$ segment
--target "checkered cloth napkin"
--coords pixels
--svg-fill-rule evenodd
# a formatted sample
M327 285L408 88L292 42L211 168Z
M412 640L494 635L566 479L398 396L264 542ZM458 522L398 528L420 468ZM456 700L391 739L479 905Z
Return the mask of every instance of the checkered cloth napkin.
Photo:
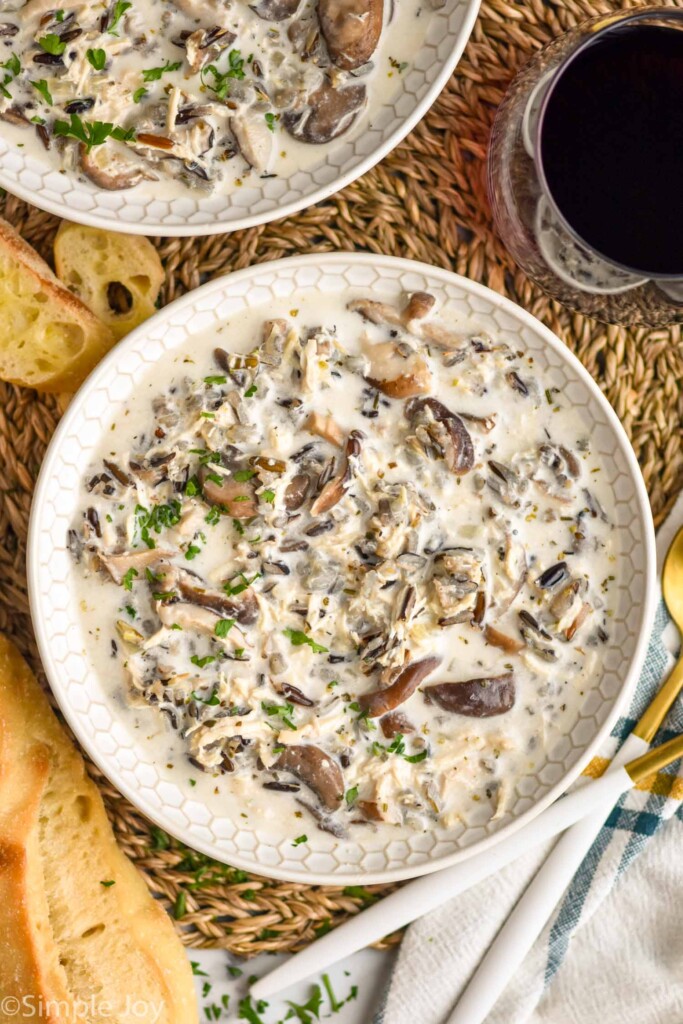
M683 769L659 773L648 787L629 791L611 813L550 921L487 1020L488 1024L674 1024L683 1019ZM443 1024L481 958L553 843L528 855L409 927L374 1024ZM630 731L674 663L681 640L661 600L640 681L627 717L620 718L608 742L587 771L598 774ZM683 494L656 538L659 568L676 529L683 523ZM677 701L655 741L656 745L683 731L683 701Z

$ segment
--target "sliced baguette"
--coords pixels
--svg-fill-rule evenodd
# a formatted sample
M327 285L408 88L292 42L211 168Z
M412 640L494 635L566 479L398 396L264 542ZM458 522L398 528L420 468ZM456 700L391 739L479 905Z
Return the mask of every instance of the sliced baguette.
M116 233L64 221L59 228L54 245L55 266L58 276L67 287L88 306L95 315L108 326L118 340L153 314L164 277L164 271L156 249L145 237Z
M115 341L114 334L88 308L61 283L48 266L7 222L0 218L0 379L46 391L59 392L75 390Z
M0 995L0 1024L38 1018L61 1024L195 1024L198 1018L190 965L168 915L151 896L136 869L117 847L99 792L85 772L84 763L50 709L46 696L12 643L0 635ZM2 1009L10 995L28 1009L6 1018ZM48 1013L51 1002L58 1012Z

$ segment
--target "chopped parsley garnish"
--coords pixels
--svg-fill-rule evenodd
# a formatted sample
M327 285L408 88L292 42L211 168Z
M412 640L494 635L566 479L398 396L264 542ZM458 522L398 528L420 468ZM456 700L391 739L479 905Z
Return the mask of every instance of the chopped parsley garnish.
M174 906L173 915L176 920L180 919L186 914L187 906L187 896L185 892L181 890L178 894Z
M159 591L152 594L154 600L159 601L164 601L169 600L177 596L174 591Z
M62 40L60 36L54 33L50 33L45 36L38 39L38 44L44 52L56 56L61 56L64 52L66 48L66 42Z
M125 610L130 618L134 619L137 617L137 613L134 607L130 605L126 605Z
M214 688L209 698L204 698L195 691L191 692L190 696L194 701L210 706L217 706L220 702L217 692Z
M315 642L312 638L302 631L290 629L286 629L282 632L289 639L293 646L299 646L308 645L314 653L328 653L329 649Z
M333 991L329 976L323 973L322 978L323 983L329 1002L332 1013L337 1013L341 1008L345 1004L337 999Z
M132 591L133 578L139 575L137 570L131 566L126 572L123 576L122 580L122 584L125 590Z
M239 470L233 473L233 479L237 482L244 482L249 480L256 475L256 471L249 469L247 470Z
M6 86L12 82L14 78L18 76L21 71L21 64L17 55L13 53L6 62L0 62L0 68L4 68L6 72L2 84L0 84L0 94L7 98L12 99L11 94Z
M191 961L192 974L195 976L199 976L208 977L207 973L200 969L199 962L195 962Z
M187 548L185 552L185 559L189 561L194 559L198 554L200 554L202 549L198 545L190 544Z
M367 903L370 903L375 901L377 897L372 893L368 891L365 887L358 885L352 885L350 886L346 886L342 891L342 895L360 899Z
M109 888L115 885L115 881L113 880L107 880L105 881L101 881L100 883L103 887L108 888Z
M253 383L244 393L244 398L250 398L254 396L257 392L257 386Z
M241 536L243 536L245 532L244 527L239 520L233 518L232 524L237 533Z
M320 1011L323 1001L321 987L317 984L313 984L309 999L304 1004L298 1004L290 1000L286 1000L291 1009L286 1018L291 1018L293 1013L301 1024L312 1024L313 1020L320 1020Z
M221 507L214 504L205 517L205 522L210 525L215 525L219 522L221 515Z
M95 70L100 71L104 69L106 61L106 53L104 49L99 48L97 49L89 48L86 53L87 60Z
M245 75L244 69L244 61L239 50L231 50L228 55L228 70L224 72L219 71L215 64L209 64L201 72L202 83L214 92L219 100L225 100L230 92L230 79L244 79ZM206 75L211 75L213 82L207 81Z
M161 575L155 574L148 566L145 570L145 575L147 579L150 583L157 582L161 579Z
M170 528L176 525L180 521L181 505L177 499L172 499L169 503L154 506L149 510L138 504L135 509L136 526L143 542L151 549L156 548L156 544L149 531L159 534L163 528Z
M293 846L297 846L302 844L308 841L308 838L306 834L302 834L295 839L292 844Z
M42 79L38 81L30 81L30 83L49 105L53 105L53 98L51 94L46 80Z
M201 489L197 476L195 475L189 478L185 486L185 494L189 497L194 497L200 493Z
M264 115L267 126L270 131L273 132L275 131L276 123L279 119L279 115L277 115L271 112L269 112Z
M84 144L88 152L95 146L101 145L110 137L119 141L124 142L132 140L135 135L134 129L125 129L108 122L102 122L98 121L92 122L83 121L78 115L72 114L69 122L61 120L55 121L53 131L56 136L73 137Z
M292 731L296 731L296 726L292 721L291 717L294 712L294 706L289 702L283 705L263 701L261 704L262 710L269 716L278 716L281 720L284 726Z
M116 0L107 29L108 33L116 35L118 34L115 30L124 14L132 7L132 3L127 0Z
M190 659L191 663L202 669L206 665L215 661L216 657L212 655L208 655L201 657L197 655L193 655ZM217 699L213 703L218 703ZM211 703L210 701L204 703Z
M140 87L133 92L132 98L134 103L140 103L148 94L148 90L144 87Z
M238 978L242 976L244 972L240 968L235 966L229 965L227 969L229 975L234 978Z
M216 623L214 630L215 635L221 638L225 638L228 634L230 630L234 625L236 620L228 618L226 619L222 619Z
M346 791L345 796L345 800L348 806L351 806L356 800L358 796L358 786L354 786Z
M163 66L142 70L143 81L147 83L160 80L165 73L173 72L179 70L182 66L182 61L174 62L167 61Z
M227 383L227 376L223 375L211 375L204 378L204 384L211 385L216 384L221 385Z
M233 586L233 580L229 581L222 586L228 596L236 596L242 593L252 585L257 579L261 578L262 574L257 572L250 580L242 573L240 573L232 580L241 578L243 582Z
M244 648L241 647L234 650L234 654L236 658L242 658L245 652Z
M404 755L404 760L410 763L418 763L427 758L427 750L424 750L414 755Z
M265 502L270 503L274 503L275 497L275 492L269 489L265 489L261 495L261 497Z
M426 749L415 754L409 755L405 754L405 743L403 735L398 733L387 747L376 741L372 744L371 751L374 755L379 756L386 754L395 754L404 758L404 760L410 763L418 763L426 759L428 752Z
M61 9L56 10L54 15L56 22L61 23L64 21L64 11L65 10Z
M221 464L221 452L201 450L193 450L200 455L199 464L205 466L212 463L217 464Z

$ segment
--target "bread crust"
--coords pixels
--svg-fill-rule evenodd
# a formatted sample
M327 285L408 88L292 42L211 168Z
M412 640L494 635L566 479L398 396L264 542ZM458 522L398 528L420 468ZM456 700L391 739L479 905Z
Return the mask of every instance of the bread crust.
M100 1019L116 1024L130 1024L132 1004L148 1010L133 1017L145 1024L197 1024L197 1004L189 962L168 915L152 897L139 873L117 846L98 790L86 774L84 762L55 717L43 692L12 642L0 635L0 994L25 1001L30 1006L58 1006L58 1016L42 1015L51 1024L99 1024ZM5 1017L0 1007L0 1024L14 1024L32 1015ZM107 1007L101 1016L90 1011L93 1001Z
M66 391L75 389L89 372L114 344L114 337L109 329L93 314L91 310L62 283L38 254L16 231L8 222L0 218L0 260L5 260L18 269L35 288L36 292L42 292L48 300L39 309L48 310L54 321L73 324L83 330L84 342L81 351L76 353L63 352L63 368L61 372L47 373L42 380L39 373L34 385L44 391ZM10 372L1 374L12 383L26 385L28 380ZM25 345L30 352L31 341L29 329L25 340ZM7 338L4 346L9 346L18 339ZM3 360L0 354L0 367Z

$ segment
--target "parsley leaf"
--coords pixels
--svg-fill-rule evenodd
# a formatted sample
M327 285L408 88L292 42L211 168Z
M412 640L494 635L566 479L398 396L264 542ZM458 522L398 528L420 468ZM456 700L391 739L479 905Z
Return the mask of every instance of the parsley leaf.
M148 90L144 86L134 90L132 98L134 103L140 103L142 99L148 95Z
M39 46L47 53L56 56L61 56L64 52L66 48L66 42L62 40L60 36L54 33L50 33L45 36L37 40Z
M205 517L205 522L210 525L215 525L219 522L221 514L221 507L214 504Z
M417 763L425 760L428 755L427 749L413 755L404 755L404 760L410 763Z
M167 61L163 66L144 70L142 71L143 81L147 83L160 80L165 73L177 71L183 66L181 61L170 63L172 62Z
M246 470L239 470L233 473L233 479L237 482L244 482L249 480L257 474L255 470L248 469Z
M221 638L226 637L236 620L228 618L229 619L222 619L216 623L214 630L215 635Z
M210 706L217 706L220 702L219 698L215 689L214 688L209 698L204 698L202 697L194 691L191 692L190 697L197 702Z
M264 115L267 126L270 131L273 132L275 131L276 123L279 119L279 115L275 114L271 112L269 112Z
M194 559L198 554L200 554L202 549L198 545L190 544L187 548L185 552L185 559L189 561Z
M211 375L204 378L204 384L211 385L215 384L220 385L227 383L227 376L223 375Z
M298 646L307 645L312 649L314 653L328 653L329 649L315 642L312 638L302 631L290 629L286 629L282 632L289 639L293 646Z
M191 663L202 669L206 665L215 661L216 657L212 655L208 655L201 657L197 655L193 655L190 659ZM218 701L213 702L218 704Z
M133 578L138 576L138 570L132 567L127 570L122 579L122 585L126 591L132 591Z
M245 75L244 69L244 63L239 50L231 50L228 55L228 70L224 72L219 71L215 64L209 64L201 72L202 83L214 92L219 100L225 100L229 94L231 79L244 79ZM213 85L205 79L207 75L211 75L213 79Z
M116 35L118 34L115 30L124 14L132 7L132 2L128 2L128 0L116 0L107 29L108 33Z
M49 90L46 80L42 79L38 81L30 81L31 84L49 105L53 105L53 98Z
M169 503L156 505L149 510L138 504L135 509L136 526L142 540L150 549L156 548L156 543L149 533L153 530L157 534L161 533L162 528L170 528L176 525L180 521L181 505L177 499L172 499Z
M125 129L108 122L84 122L77 114L72 114L69 122L61 120L55 121L53 131L56 136L72 137L85 144L88 152L95 146L103 144L110 137L123 142L132 140L135 135L134 129Z
M6 62L0 62L0 68L4 68L7 72L0 86L0 94L9 99L13 98L6 87L21 71L21 64L17 55L13 53Z
M195 475L189 478L185 486L185 494L189 497L193 497L200 493L201 488L197 476Z
M100 883L103 887L108 888L113 887L111 886L115 885L115 881L111 880L106 880L108 881L101 881Z
M283 725L294 732L297 728L291 718L294 711L294 705L287 701L284 705L263 701L261 704L262 709L267 716L279 716Z
M292 845L297 846L302 844L308 841L308 838L306 834L302 834L293 841Z
M106 53L104 49L99 48L97 49L89 48L86 53L87 60L95 70L100 71L104 68L106 61Z
M232 579L236 579L241 578L243 582L234 586L232 584L232 580L222 586L228 596L236 596L242 593L252 585L257 579L261 578L262 573L257 573L249 580L242 572Z
M244 398L250 398L254 396L257 392L257 386L253 383L244 393Z
M354 786L346 791L345 796L345 800L348 806L351 806L356 800L358 796L358 786Z
M262 494L261 497L265 502L273 504L275 497L275 492L269 489L265 489Z

